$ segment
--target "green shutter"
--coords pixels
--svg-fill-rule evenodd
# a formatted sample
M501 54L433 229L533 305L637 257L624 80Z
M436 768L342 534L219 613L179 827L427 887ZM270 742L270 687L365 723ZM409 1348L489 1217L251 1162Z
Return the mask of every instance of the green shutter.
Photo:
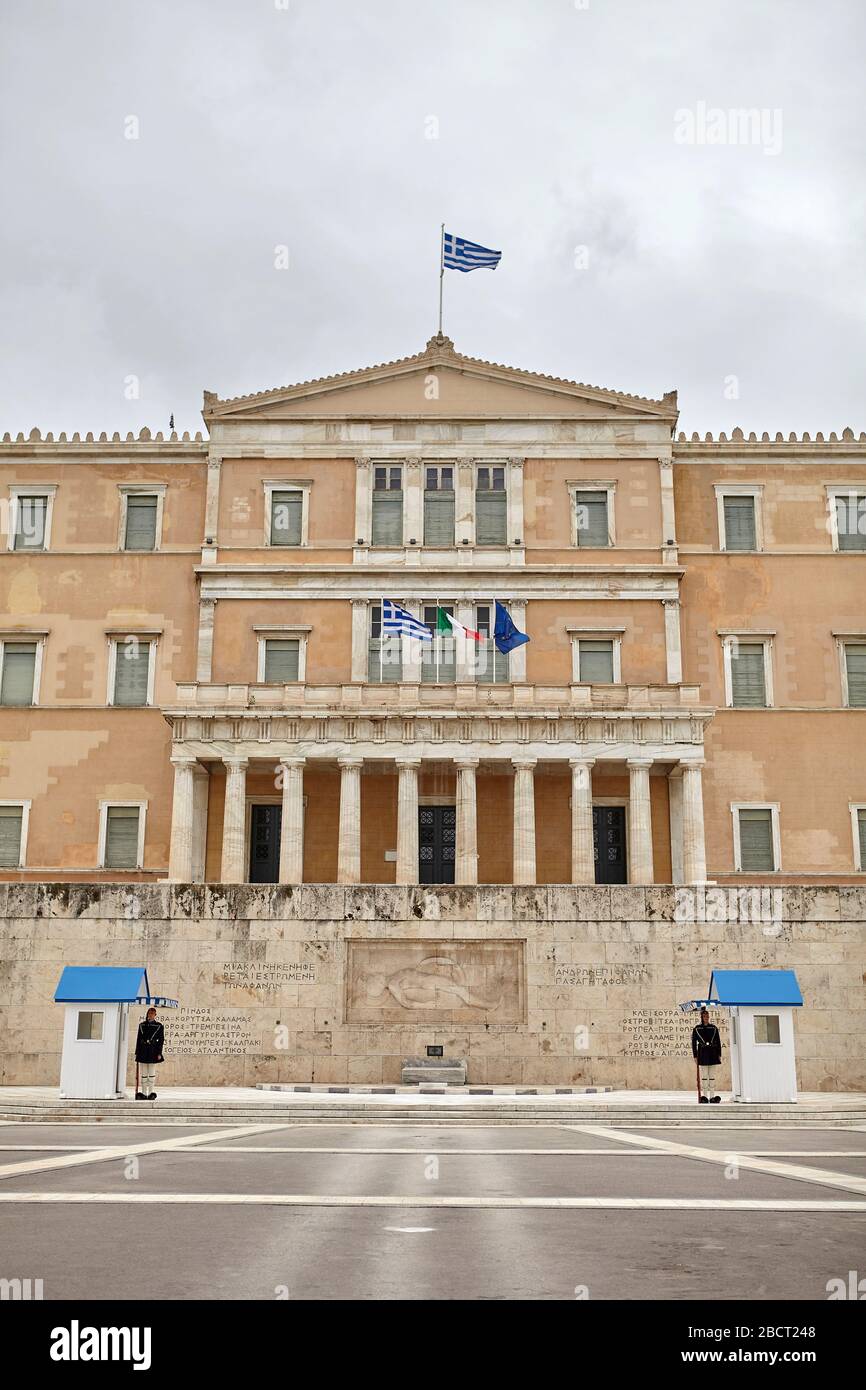
M772 812L768 809L741 809L739 813L741 868L743 872L752 872L775 871L772 829Z
M36 653L36 644L5 642L3 646L3 659L2 682L0 686L0 704L7 706L30 706L33 701Z
M403 542L403 491L374 492L372 503L372 545L377 546L388 546L401 547Z
M750 496L729 495L723 498L724 515L725 547L727 551L752 551L757 548L756 539L755 498Z
M732 703L734 707L766 707L764 644L740 643L731 649L731 677Z
M300 490L274 491L271 496L271 517L270 540L272 545L297 546L301 544L302 536L303 495Z
M476 510L475 539L477 545L488 545L505 544L507 540L507 494L502 490L492 491L475 491Z
M453 491L425 491L424 502L424 545L429 546L450 546L454 545L455 527L455 495Z
M117 641L116 646L115 679L114 684L114 705L119 706L142 706L147 704L151 650L152 643L145 641L133 642Z
M7 868L17 868L20 862L21 840L23 820L23 808L14 806L0 806L0 867Z
M613 642L601 640L579 640L579 673L581 682L600 683L613 683L614 678L613 667Z
M402 679L402 640L398 635L386 638L377 637L369 639L368 652L368 679L370 683L399 683Z
M845 645L845 652L849 707L861 708L866 707L866 644L857 644L851 643Z
M840 551L866 551L866 494L849 494L835 497L838 541Z
M48 499L44 496L19 496L17 500L16 517L16 528L14 546L14 550L43 550L45 545L45 530Z
M592 491L576 491L576 534L578 546L597 548L610 546L608 514L608 500L606 492Z
M142 496L129 494L126 501L126 525L124 546L126 550L153 551L156 546L156 533L158 500L156 496Z
M138 868L138 845L140 809L136 807L108 807L107 812L105 857L105 868Z
M860 857L860 867L862 871L866 872L866 809L860 808L858 811L858 826Z
M265 644L265 658L264 679L265 683L284 683L299 681L299 659L300 643L298 639L290 640L267 640Z

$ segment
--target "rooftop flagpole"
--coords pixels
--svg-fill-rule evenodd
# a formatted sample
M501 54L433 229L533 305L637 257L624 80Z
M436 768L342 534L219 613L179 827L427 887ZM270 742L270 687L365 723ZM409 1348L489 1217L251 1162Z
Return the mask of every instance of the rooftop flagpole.
M439 316L438 335L441 337L443 333L443 295L444 273L444 238L445 234L444 229L444 222L441 226L440 255L440 271L439 302Z

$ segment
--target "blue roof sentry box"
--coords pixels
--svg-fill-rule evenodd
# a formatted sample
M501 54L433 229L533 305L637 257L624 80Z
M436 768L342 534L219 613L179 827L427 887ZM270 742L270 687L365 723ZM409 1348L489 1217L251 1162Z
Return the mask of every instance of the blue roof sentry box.
M710 998L715 1002L724 1005L749 1006L754 1005L803 1006L803 999L794 970L756 970L719 970L712 973L709 991Z
M152 1004L164 1007L177 1007L177 1001L151 995L146 967L84 967L66 966L63 971L53 1000L59 1003L83 1003L87 1002Z

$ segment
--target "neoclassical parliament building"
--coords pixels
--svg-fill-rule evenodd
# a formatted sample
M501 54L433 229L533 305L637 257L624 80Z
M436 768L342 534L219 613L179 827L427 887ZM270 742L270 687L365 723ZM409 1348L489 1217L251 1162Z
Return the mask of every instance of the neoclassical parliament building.
M0 446L2 626L0 630L0 877L8 881L342 884L859 884L866 869L866 435L678 435L676 392L649 399L468 358L437 334L417 356L240 398L204 394L205 435L6 435ZM429 643L382 632L383 601L399 604L431 629ZM503 655L492 639L497 600L530 641ZM466 643L437 629L440 608L483 639Z

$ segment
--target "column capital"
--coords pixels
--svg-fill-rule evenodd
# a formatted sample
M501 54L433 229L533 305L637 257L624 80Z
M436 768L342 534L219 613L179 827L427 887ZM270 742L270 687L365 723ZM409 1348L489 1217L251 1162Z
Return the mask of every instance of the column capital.
M570 767L574 769L581 768L585 768L590 769L594 767L597 760L593 758L574 757L568 760Z
M248 757L233 755L223 755L221 760L227 769L236 770L246 769L249 761Z
M287 768L304 768L307 760L304 756L294 756L280 757L277 765Z
M652 767L655 760L652 758L645 757L643 758L630 758L626 760L627 767L637 769L648 769Z
M678 767L683 771L692 770L699 770L706 765L706 759L701 757L688 757L679 759Z
M394 760L396 766L401 769L420 769L423 760L419 757L410 758L398 757Z
M182 754L180 755L171 755L170 762L175 768L194 767L198 764L198 758L194 756Z
M460 757L453 759L454 766L463 770L475 770L479 765L481 759L472 757Z
M359 769L363 766L364 758L355 758L346 756L337 759L338 766L342 768L351 769L355 768Z
M511 762L515 770L521 770L530 771L535 768L538 762L538 758L526 757L512 757Z

